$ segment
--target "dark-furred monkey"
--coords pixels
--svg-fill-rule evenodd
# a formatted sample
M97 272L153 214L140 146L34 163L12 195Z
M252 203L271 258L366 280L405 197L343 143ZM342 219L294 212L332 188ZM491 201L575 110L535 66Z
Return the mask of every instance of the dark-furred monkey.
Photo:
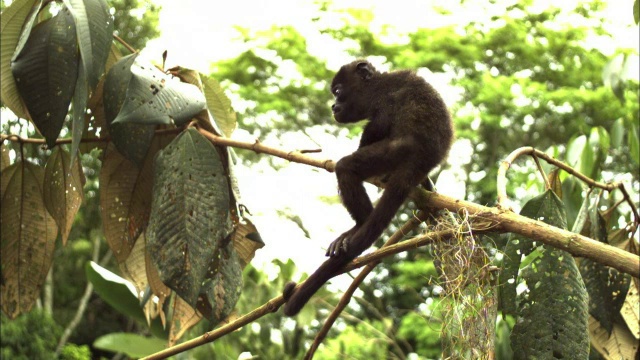
M388 225L413 188L422 182L427 176L446 156L451 145L454 133L450 115L443 100L436 90L422 78L411 71L378 72L368 61L358 60L340 67L331 84L331 91L335 98L335 103L332 107L335 120L340 123L350 123L368 119L360 140L359 148L353 153L339 160L335 167L340 196L344 205L355 222L355 226L342 234L330 245L326 255L330 257L299 287L293 281L286 285L283 294L287 302L284 307L284 313L289 316L297 314L315 292L326 282L340 272L341 268L371 246ZM375 209L366 193L362 181L375 176L385 176L387 180L384 191Z

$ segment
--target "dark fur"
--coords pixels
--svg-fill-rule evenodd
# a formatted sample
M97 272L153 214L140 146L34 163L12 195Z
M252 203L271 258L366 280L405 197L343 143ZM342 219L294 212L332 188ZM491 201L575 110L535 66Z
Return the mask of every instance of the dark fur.
M453 137L453 128L449 112L437 91L423 79L411 71L379 72L367 61L359 60L343 66L334 77L330 88L337 101L332 107L335 120L340 123L351 123L366 119L370 120L364 129L358 150L338 161L335 168L340 193L343 203L356 223L354 227L341 235L330 245L327 254L329 258L298 288L292 281L286 285L283 294L287 302L284 307L284 313L289 316L297 314L315 292L327 281L339 273L341 268L373 244L390 222L412 189L423 181L430 171L444 159L450 147ZM368 178L383 175L387 177L386 187L375 209L365 191L363 181Z

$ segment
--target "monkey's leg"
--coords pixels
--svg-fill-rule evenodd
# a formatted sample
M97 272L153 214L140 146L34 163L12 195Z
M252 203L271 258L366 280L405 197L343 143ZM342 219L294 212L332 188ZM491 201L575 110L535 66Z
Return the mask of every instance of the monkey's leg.
M290 316L297 314L319 288L339 273L342 268L354 258L368 248L381 234L404 201L413 187L417 185L423 176L422 171L417 171L408 163L403 167L410 168L393 174L378 204L364 224L356 231L350 239L350 244L348 251L344 251L329 258L296 290L294 282L290 282L284 287L283 295L286 301L284 308L285 315Z
M373 210L373 206L367 194L363 184L364 180L373 176L382 175L392 170L396 164L384 161L385 156L388 155L388 150L393 146L391 140L384 140L360 148L350 155L344 157L337 162L335 169L340 196L344 205L356 223L354 227L340 235L336 240L331 243L326 253L326 256L334 256L346 250L349 239L367 219ZM371 161L374 159L380 159L377 161Z
M341 159L336 165L336 171L340 194L345 206L356 222L355 227L340 235L329 247L326 255L334 256L347 251L350 240L368 219L373 210L372 205L363 185L363 181L369 177L392 173L404 166L408 167L406 172L422 173L419 167L415 167L416 162L411 160L412 150L415 146L410 139L387 139L362 147L352 154Z

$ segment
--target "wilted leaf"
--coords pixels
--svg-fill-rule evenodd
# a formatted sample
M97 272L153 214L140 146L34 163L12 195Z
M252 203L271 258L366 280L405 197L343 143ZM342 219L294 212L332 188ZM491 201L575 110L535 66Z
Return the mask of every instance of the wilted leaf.
M526 283L528 290L517 296L517 309L516 322L511 335L514 358L588 358L589 350L589 336L587 328L588 318L588 295L574 259L569 253L540 244L537 250L537 256L531 258L530 263L523 268L519 277ZM566 229L566 217L561 200L551 191L547 191L526 203L521 214L557 227Z
M196 324L202 319L202 315L195 310L186 302L181 298L174 294L174 295L170 304L170 314L171 312L170 328L168 345L173 346L182 336L190 328Z
M157 155L155 165L151 216L147 232L148 245L151 257L163 282L194 307L213 257L220 255L215 253L218 243L226 239L232 228L229 209L229 193L227 179L222 162L215 147L195 129L191 128L181 133L176 139Z
M27 108L19 94L11 69L11 62L22 32L23 25L34 8L35 0L15 0L10 5L5 8L0 17L0 78L1 100L3 104L14 112L19 118L29 119ZM41 5L41 0L37 2ZM37 8L41 7L38 4Z
M152 261L148 251L146 251L145 258L145 262L147 277L150 286L153 293L157 296L162 299L166 299L171 293L171 289L168 288L160 279L156 268ZM145 236L145 242L148 248L148 242Z
M125 261L119 264L120 269L124 278L130 281L135 286L137 297L141 299L141 295L145 290L148 284L146 273L145 259L146 257L146 242L142 234L136 241L129 255Z
M638 350L637 341L630 332L630 331L620 324L615 324L610 334L605 328L600 325L596 319L590 316L589 319L589 331L591 335L591 343L595 349L607 359L637 359L636 354Z
M44 190L44 200L46 208L55 220L60 230L63 245L66 244L67 239L73 223L76 214L79 209L83 199L84 193L83 188L85 180L79 160L76 158L75 164L71 166L69 153L60 147L56 147L51 154L45 167Z
M132 76L127 88L126 97L118 116L113 120L113 124L122 123L131 123L153 125L163 124L167 125L174 124L180 126L185 124L205 107L205 99L203 94L196 86L181 82L162 72L154 66L137 60L131 65L130 69Z
M43 199L42 186L44 175L43 169L33 164L20 161L3 170L1 176L1 182L0 245L0 262L2 266L2 274L4 282L1 287L2 309L9 318L13 319L20 314L29 311L35 302L51 265L57 232L56 223L46 210Z
M562 184L559 174L560 176L560 169L556 168L549 174L548 178L550 183L551 188L549 189L551 190L560 198L562 198Z
M627 294L626 295L624 304L621 310L621 314L626 324L633 335L636 339L640 339L640 300L638 294L638 290L634 286L630 286Z
M198 301L197 308L201 314L209 320L212 324L216 324L223 320L233 311L242 291L242 274L243 266L234 247L232 242L228 240L217 241L214 251L216 255L211 261L203 283Z
M254 224L246 218L243 218L241 222L235 227L232 237L233 245L241 260L243 269L253 258L257 250L265 246L263 241Z
M100 197L104 230L106 239L119 262L124 261L129 255L130 250L137 238L147 227L150 212L153 181L153 165L155 156L159 150L164 148L176 135L168 133L155 135L147 156L140 170L121 155L111 146L107 149L100 176L101 190L101 197Z
M49 147L53 147L63 125L74 91L78 74L78 50L73 19L68 9L63 8L53 17L38 24L33 30L22 52L10 66L19 92L26 105L32 120L35 125L45 138Z
M109 134L118 151L137 166L141 166L149 148L155 132L156 125L126 124L113 124L114 119L118 116L126 97L127 89L130 80L132 76L130 69L138 54L133 54L123 57L117 61L109 71L105 80L104 89L104 110Z
M118 262L122 263L128 257L137 237L140 233L139 228L142 220L132 215L131 210L132 195L135 190L140 171L133 163L126 159L110 145L107 149L100 174L100 197L101 215L105 237ZM150 186L137 188L141 192L151 192Z

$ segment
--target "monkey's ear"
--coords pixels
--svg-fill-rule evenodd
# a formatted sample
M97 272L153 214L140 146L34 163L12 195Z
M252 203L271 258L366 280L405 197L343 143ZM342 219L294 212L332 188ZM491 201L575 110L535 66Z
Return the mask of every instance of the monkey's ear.
M369 62L363 61L364 62L359 62L356 66L356 73L364 80L369 80L373 75L375 71L375 69Z

